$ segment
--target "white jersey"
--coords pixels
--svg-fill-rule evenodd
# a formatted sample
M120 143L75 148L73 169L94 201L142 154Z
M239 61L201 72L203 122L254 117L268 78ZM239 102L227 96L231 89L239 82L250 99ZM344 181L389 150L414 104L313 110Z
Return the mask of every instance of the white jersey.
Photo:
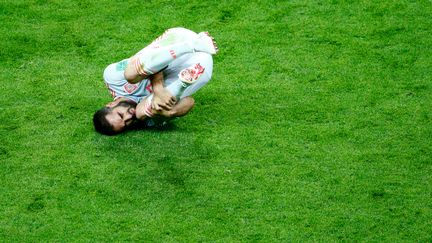
M131 59L125 59L119 62L111 64L104 70L104 80L114 99L122 97L132 100L138 103L145 97L152 93L152 86L149 79L145 79L135 84L131 84L125 79L124 72L130 60ZM213 70L213 60L211 55L203 52L196 52L183 55L175 59L163 70L164 80L164 85L167 86L178 79L178 74L182 70L198 63L205 69L204 72L197 81L185 90L181 98L191 95L206 84L211 78ZM168 31L174 34L187 38L197 34L184 28L175 28ZM148 46L145 48L152 48L153 46L158 44L158 39Z
M149 79L145 79L135 84L132 84L127 81L124 76L124 71L130 59L126 59L119 62L111 64L104 70L104 80L114 99L122 97L132 100L138 103L145 97L152 93L152 87ZM182 97L190 96L207 83L211 79L213 68L213 63L212 56L209 54L201 52L195 52L197 53L186 54L176 59L163 71L164 79L164 85L167 86L178 79L178 75L180 71L193 65L198 63L205 68L204 74L192 85L185 90Z

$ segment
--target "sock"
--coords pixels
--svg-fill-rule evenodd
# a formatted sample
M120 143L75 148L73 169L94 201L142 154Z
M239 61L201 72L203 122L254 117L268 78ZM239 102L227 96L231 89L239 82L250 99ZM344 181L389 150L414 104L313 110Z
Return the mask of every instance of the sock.
M178 100L179 102L181 96L187 87L188 87L192 84L186 83L184 82L179 79L178 79L166 87L166 88L172 95L176 97L178 103ZM150 94L146 100L145 108L144 110L144 114L148 117L153 117L152 106L151 107L153 96L153 94Z
M144 50L138 54L138 57L134 63L137 73L143 76L147 76L156 73L160 71L172 62L176 58L188 53L193 53L194 49L191 42L181 42L174 44L165 46L157 48L149 48Z
M166 87L166 88L172 95L176 97L177 102L179 101L181 96L186 88L190 86L190 84L183 82L179 79L177 79L177 80Z
M187 87L189 87L191 84L186 83L182 81L179 79L178 79L166 87L165 88L174 96L175 96L177 101L179 101L180 98L183 93ZM153 98L153 94L150 94L148 98L147 99L148 104L151 104L151 102Z

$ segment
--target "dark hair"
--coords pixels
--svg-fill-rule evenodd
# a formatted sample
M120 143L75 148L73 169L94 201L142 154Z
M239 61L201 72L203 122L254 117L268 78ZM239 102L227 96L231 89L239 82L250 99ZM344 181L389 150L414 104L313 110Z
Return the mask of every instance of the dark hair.
M114 132L114 127L107 121L106 116L107 115L111 112L112 109L108 107L104 107L97 111L95 113L93 117L93 123L96 131L102 134L107 135L114 135L118 133L115 130Z

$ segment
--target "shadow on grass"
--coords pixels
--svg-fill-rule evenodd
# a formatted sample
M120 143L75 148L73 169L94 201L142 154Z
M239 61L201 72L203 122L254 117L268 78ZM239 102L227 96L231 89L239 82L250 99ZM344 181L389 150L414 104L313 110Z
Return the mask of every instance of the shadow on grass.
M189 126L184 126L183 121L171 121L163 126L147 127L137 126L120 135L114 137L104 136L96 136L96 143L99 156L98 167L110 167L109 171L104 170L105 177L113 180L112 184L118 184L129 196L138 193L151 200L165 200L171 198L188 198L194 194L196 185L202 183L208 162L217 157L218 152L206 133Z

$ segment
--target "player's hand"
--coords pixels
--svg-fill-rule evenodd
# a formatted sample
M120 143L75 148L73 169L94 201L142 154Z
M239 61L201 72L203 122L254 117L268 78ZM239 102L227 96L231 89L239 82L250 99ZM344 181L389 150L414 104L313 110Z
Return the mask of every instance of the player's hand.
M152 108L156 110L157 111L167 110L171 110L175 104L176 103L176 99L169 91L164 88L164 89L159 90L159 92L155 93L152 101Z

